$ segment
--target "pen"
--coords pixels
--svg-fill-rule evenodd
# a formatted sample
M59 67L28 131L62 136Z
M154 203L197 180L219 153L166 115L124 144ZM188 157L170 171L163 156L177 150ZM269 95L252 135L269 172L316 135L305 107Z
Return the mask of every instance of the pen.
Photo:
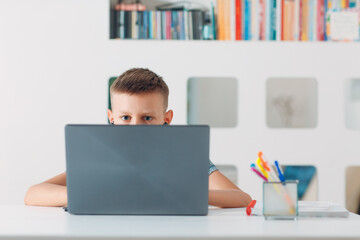
M251 169L253 171L260 177L265 181L267 182L269 180L264 176L259 172L259 171L255 169L255 164L252 164Z
M283 174L278 163L279 162L275 160L275 165L277 169L280 181L283 182L285 181L285 179Z
M268 173L264 168L261 163L261 161L259 157L256 162L257 165L260 170L265 177L268 178L268 176L269 178Z
M264 168L268 171L270 171L270 168L267 161L266 163L263 158L263 153L261 151L258 153L258 157L259 157Z

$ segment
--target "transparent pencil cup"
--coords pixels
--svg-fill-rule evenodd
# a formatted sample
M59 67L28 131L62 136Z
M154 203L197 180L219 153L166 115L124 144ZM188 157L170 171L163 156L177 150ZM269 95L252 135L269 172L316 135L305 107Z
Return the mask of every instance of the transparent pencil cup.
M266 219L293 219L293 220L297 219L298 213L298 197L297 193L298 185L298 180L293 181L277 182L263 182L263 214Z

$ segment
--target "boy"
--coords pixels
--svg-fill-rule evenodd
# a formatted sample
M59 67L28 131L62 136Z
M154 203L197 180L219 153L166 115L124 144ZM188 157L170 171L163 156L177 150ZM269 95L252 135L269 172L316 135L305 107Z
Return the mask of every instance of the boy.
M112 109L108 111L108 118L111 124L155 124L159 125L171 123L173 116L173 110L167 110L169 90L166 84L161 77L147 69L135 68L127 71L118 77L112 85L110 91ZM217 169L210 161L209 174L209 205L221 207L246 207L251 200L251 197L240 189L222 174ZM26 194L24 201L26 205L49 206L67 206L66 172L38 184L30 187Z

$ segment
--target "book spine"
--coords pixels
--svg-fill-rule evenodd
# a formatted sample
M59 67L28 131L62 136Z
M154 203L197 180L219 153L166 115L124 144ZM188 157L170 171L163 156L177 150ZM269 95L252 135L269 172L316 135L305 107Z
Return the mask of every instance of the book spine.
M300 13L299 4L300 0L294 0L294 22L293 26L294 28L293 39L296 41L300 40L299 39L299 27Z
M251 15L250 17L251 11L251 0L244 0L245 4L244 9L244 40L250 40L251 38L251 28L250 30L251 24Z
M185 34L184 19L184 11L179 11L178 14L178 19L180 31L180 38L181 40L185 40Z
M123 39L125 38L125 19L124 15L125 15L124 11L125 9L125 5L123 4L116 4L112 12L113 14L113 28L114 28L112 33L114 38L118 38Z
M136 29L137 30L136 20L137 22L137 12L135 11L131 11L131 39L137 39L138 37Z
M308 26L309 14L308 12L309 0L302 0L302 27L301 31L302 35L301 37L302 41L308 41Z
M152 18L153 20L152 15L152 11L148 11L147 20L147 39L153 39L153 35L152 28L153 28L152 23L153 25Z
M171 34L172 32L171 37L173 39L178 39L178 32L177 11L172 11L171 14Z
M204 19L203 34L203 39L206 40L212 40L213 38L212 24L210 19L211 19L209 12L205 11L207 12L203 12Z
M259 3L259 37L260 40L266 40L266 0L260 0Z
M314 6L313 4L314 9L313 26L313 41L317 41L319 39L317 38L318 32L318 24L319 26L318 19L319 4L319 0L313 0L314 2Z
M198 30L200 34L199 40L200 39L204 39L204 34L203 36L204 31L204 27L205 21L204 12L202 11L198 11L199 17L199 21Z
M259 7L258 0L251 0L251 40L259 40Z
M156 27L157 35L157 39L160 40L162 39L162 30L161 25L162 27L161 11L156 11Z
M281 16L280 15L281 23L281 31L280 36L281 34L281 40L285 40L285 31L284 32L285 25L288 25L288 19L286 19L284 18L289 16L285 16L285 11L287 15L288 13L288 3L286 0L286 7L285 4L285 0L281 0L281 10L280 8ZM287 31L289 30L287 29L285 30Z
M241 3L242 10L241 17L241 36L242 40L245 40L245 3L246 5L245 1L247 0L242 0Z
M175 29L176 35L176 39L181 39L181 35L180 37L181 31L181 24L179 20L180 20L179 14L180 16L180 11L176 11L175 14L176 22Z
M149 39L149 11L144 11L143 22L143 33L144 39Z
M299 0L299 33L298 40L301 41L302 41L302 36L303 20L303 0Z
M283 18L285 22L283 23L284 27L284 32L283 34L284 40L291 41L295 40L294 39L295 17L295 5L294 0L284 0L284 4L283 8L284 8L283 14L284 12L284 16Z
M157 35L156 22L156 13L154 10L152 14L152 18L153 26L152 24L153 39L157 39Z
M265 19L266 23L266 40L271 40L271 23L272 19L271 21L272 15L272 0L266 0L266 7L265 5L266 9L266 21Z
M198 25L197 21L198 21L197 17L195 13L195 11L191 11L192 19L192 27L193 33L192 35L193 39L198 39L197 30L197 23Z
M120 14L120 26L119 30L120 34L120 39L125 39L125 29L126 25L125 20L125 11L121 11Z
M203 24L204 24L202 11L196 10L197 11L192 11L193 29L193 39L203 39Z
M276 8L277 4L277 0L270 0L272 1L271 16L271 26L270 28L271 36L270 40L276 40L277 32L277 16L276 12L277 14Z
M162 39L166 39L166 13L165 11L161 11L161 29L162 35L161 33Z
M158 24L157 11L154 11L153 16L153 33L154 39L157 39L155 40L159 39L158 36Z
M217 32L217 22L216 18L215 9L214 2L211 2L211 19L212 23L213 37L214 40L218 39Z
M235 4L236 4L235 0L229 0L230 2L230 13L229 11L230 19L230 39L234 41L236 37L236 9Z
M241 13L242 9L241 5L242 6L241 0L236 0L235 3L235 27L236 31L235 36L235 40L241 40L242 38L242 34L241 32L242 28Z
M111 9L110 12L110 39L112 39L119 38L118 29L119 29L118 24L118 14L116 9Z
M331 40L330 31L330 14L332 10L332 0L327 0L327 11L325 12L326 18L325 25L326 39L327 41Z
M183 13L184 19L183 24L184 26L185 40L189 40L189 20L188 15L189 17L189 12L186 8Z
M158 39L157 34L157 20L156 11L153 11L153 35L154 39Z
M295 0L289 0L289 33L289 39L290 41L294 41L296 39L295 36L295 17L296 15L295 11L296 9L295 4Z
M118 21L117 24L117 32L116 37L121 39L125 39L125 11L121 10L120 10L118 11L117 12L117 16L118 14L117 21Z
M149 39L149 11L144 11L143 21L143 25L144 37L145 39Z
M324 0L318 0L317 22L317 40L322 41L324 40L323 35L324 37L324 20L323 22L324 16Z
M149 11L148 14L148 37L149 39L153 39L153 11Z
M324 0L324 11L323 26L323 40L326 41L327 41L327 37L326 22L328 7L328 0Z
M155 17L155 11L150 11L149 20L149 33L150 39L156 39L156 35L154 34L156 34L155 27L156 29L155 24L156 26Z
M166 39L169 39L167 40L171 39L171 11L166 11Z
M137 12L138 14L138 29L139 39L144 39L143 23L143 11L139 11Z
M124 32L125 30L124 37L126 39L131 39L132 37L132 12L130 11L124 11L124 16L125 14L124 19L125 17L124 26Z
M310 41L314 41L314 25L316 24L314 20L315 20L315 8L314 4L315 0L309 0L308 3L309 3L308 7L309 11L308 26L308 40Z
M224 0L224 40L231 40L231 24L232 26L231 19L231 12L232 14L231 7L231 0Z
M224 29L225 31L224 20L224 0L217 0L217 20L218 38L220 40L225 40L225 36Z
M193 26L193 16L192 12L193 13L192 11L188 11L188 16L189 22L188 20L189 35L189 39L191 40L195 39L194 38L193 31L194 33Z
M281 29L282 9L282 1L284 0L276 0L276 40L279 41L281 40L282 28Z

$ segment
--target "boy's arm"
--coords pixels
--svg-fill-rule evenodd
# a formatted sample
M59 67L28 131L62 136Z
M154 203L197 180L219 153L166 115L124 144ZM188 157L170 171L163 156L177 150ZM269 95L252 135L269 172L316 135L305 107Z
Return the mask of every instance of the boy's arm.
M249 204L252 199L248 194L244 192L234 184L219 171L217 170L210 174L209 179L209 205L226 208L245 207Z
M58 175L54 177L39 184L34 185L29 188L25 196L24 202L26 204L24 205L41 206L58 207L67 205L67 199L66 176L66 172Z

